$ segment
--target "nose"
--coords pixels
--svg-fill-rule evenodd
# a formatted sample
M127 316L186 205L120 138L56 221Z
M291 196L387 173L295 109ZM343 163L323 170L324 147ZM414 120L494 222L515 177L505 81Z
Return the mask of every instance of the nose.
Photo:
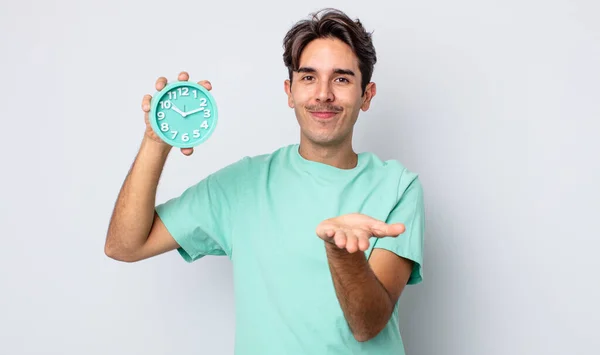
M316 100L319 102L330 102L334 101L335 97L332 90L331 91L331 86L329 82L327 81L323 81L318 84L318 86L316 94Z

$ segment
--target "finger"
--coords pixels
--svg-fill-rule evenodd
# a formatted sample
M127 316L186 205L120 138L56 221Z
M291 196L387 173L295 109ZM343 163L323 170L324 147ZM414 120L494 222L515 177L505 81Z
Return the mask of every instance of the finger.
M405 232L405 225L401 223L388 224L381 222L372 226L371 231L374 237L395 237Z
M347 238L346 234L343 230L339 230L339 231L333 233L332 238L333 236L333 242L337 247L341 249L345 248L347 242Z
M208 90L210 91L212 89L212 85L210 81L206 80L201 80L203 81L199 81L198 84L202 85L204 87Z
M361 251L366 251L369 247L370 244L369 239L371 235L368 231L364 230L359 230L354 232L357 237L358 241L358 249Z
M145 95L144 96L142 102L142 110L147 113L150 109L150 104L152 97L151 95L147 94Z
M324 240L326 240L332 237L333 237L335 231L334 226L333 226L329 223L325 222L321 222L317 227L315 231L318 237Z
M189 79L189 75L186 71L182 71L178 76L178 80L181 81L188 81Z
M187 156L188 156L192 155L194 150L192 149L194 148L181 148L182 155L183 154Z
M167 84L167 79L164 77L160 77L156 80L155 87L157 91L161 91Z
M361 251L366 251L369 247L370 243L368 238L367 238L362 237L358 238L358 249Z
M358 249L358 239L356 235L352 232L347 232L346 234L347 238L346 245L346 249L349 253L353 253L357 251Z

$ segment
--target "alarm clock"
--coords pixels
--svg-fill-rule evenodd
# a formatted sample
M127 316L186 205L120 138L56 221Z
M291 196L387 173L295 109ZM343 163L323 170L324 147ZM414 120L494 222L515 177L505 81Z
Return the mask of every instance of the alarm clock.
M199 84L187 81L179 81L168 84L152 98L149 119L150 125L158 137L171 146L181 148L191 148L199 145L207 140L212 134L216 126L218 118L217 106L213 97L208 90Z

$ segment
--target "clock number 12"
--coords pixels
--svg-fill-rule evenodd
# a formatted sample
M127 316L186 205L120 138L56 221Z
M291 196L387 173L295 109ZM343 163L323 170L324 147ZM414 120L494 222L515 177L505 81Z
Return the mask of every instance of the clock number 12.
M189 88L185 87L180 87L175 91L171 91L168 93L169 97L169 100L175 100L179 94L180 97L181 96L189 96Z

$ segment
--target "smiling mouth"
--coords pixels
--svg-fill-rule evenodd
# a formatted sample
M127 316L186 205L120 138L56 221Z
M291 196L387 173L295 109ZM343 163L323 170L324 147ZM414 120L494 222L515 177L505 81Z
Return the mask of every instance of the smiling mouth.
M322 120L327 120L332 118L337 115L340 111L309 111L310 114L315 118Z

